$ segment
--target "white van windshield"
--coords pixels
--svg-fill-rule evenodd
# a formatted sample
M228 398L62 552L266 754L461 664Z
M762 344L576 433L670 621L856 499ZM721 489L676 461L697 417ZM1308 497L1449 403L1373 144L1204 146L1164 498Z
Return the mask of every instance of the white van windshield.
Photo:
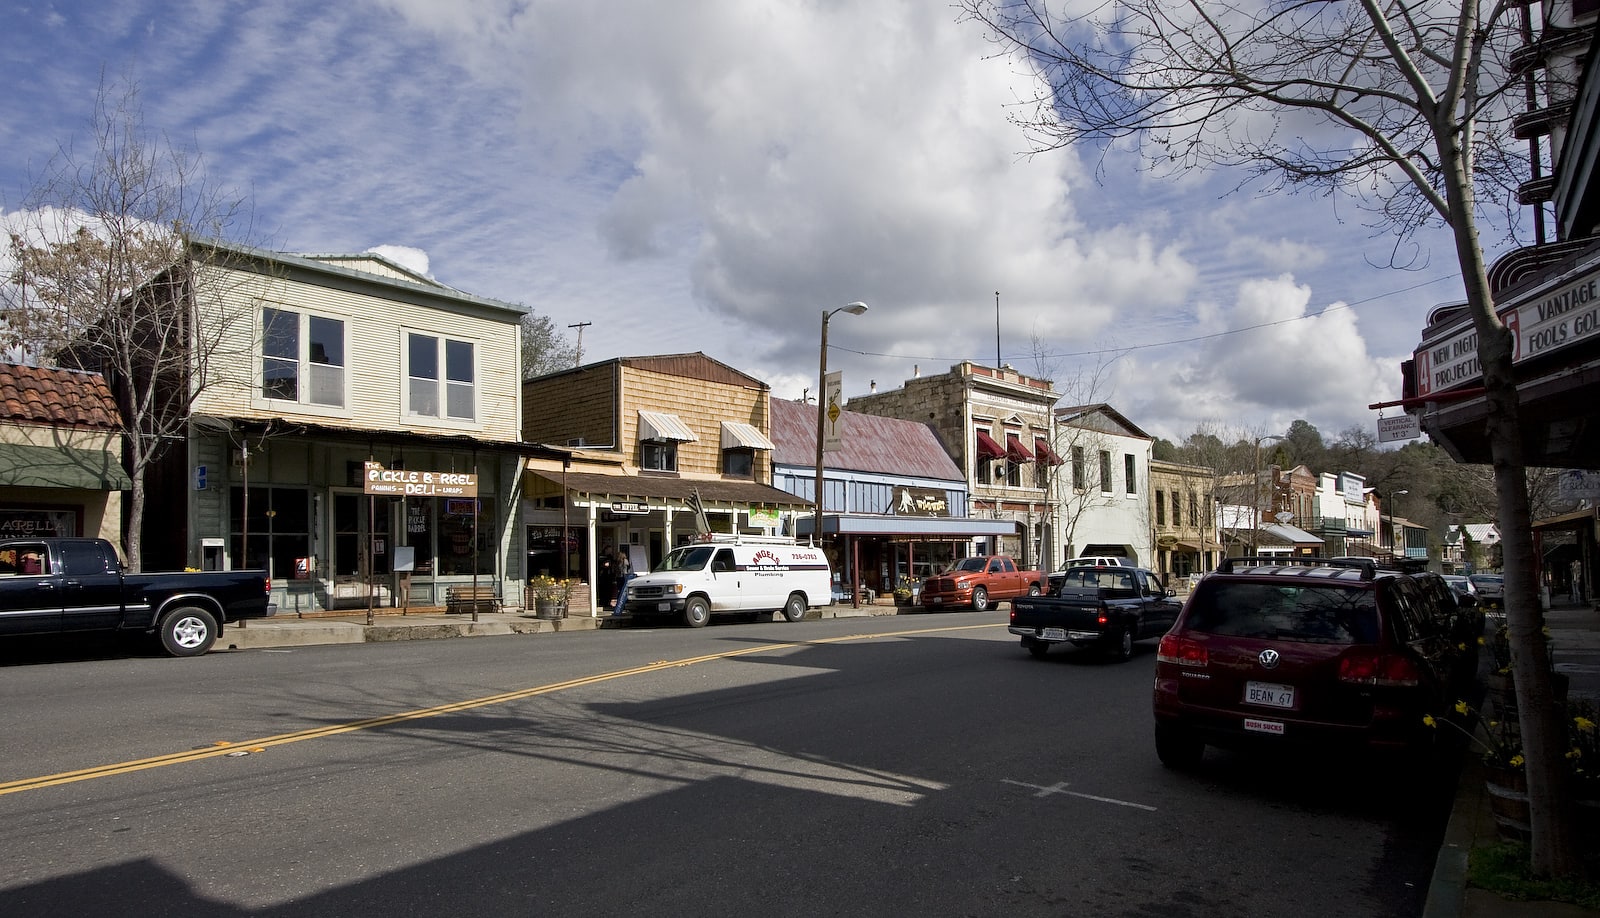
M656 571L700 570L704 568L715 550L715 546L695 546L675 549L668 554Z

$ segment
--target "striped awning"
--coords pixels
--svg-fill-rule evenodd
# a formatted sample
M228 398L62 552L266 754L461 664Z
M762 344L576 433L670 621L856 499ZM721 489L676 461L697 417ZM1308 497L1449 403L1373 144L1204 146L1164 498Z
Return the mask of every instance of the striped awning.
M649 411L640 409L639 413L639 440L694 442L698 439L691 429L677 416L669 413Z
M721 426L721 449L740 448L772 450L776 447L759 429L752 425L738 422L722 421Z

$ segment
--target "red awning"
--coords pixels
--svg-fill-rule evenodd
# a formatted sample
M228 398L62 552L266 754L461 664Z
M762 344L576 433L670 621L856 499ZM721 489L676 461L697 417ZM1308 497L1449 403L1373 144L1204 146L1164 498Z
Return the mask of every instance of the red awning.
M1037 460L1052 466L1061 466L1066 462L1051 449L1046 440L1036 437L1034 450Z
M1007 458L1014 462L1032 462L1034 458L1033 454L1024 446L1017 435L1009 433L1005 436L1007 440Z
M976 434L978 459L991 459L1005 458L1006 452L988 433L977 429Z

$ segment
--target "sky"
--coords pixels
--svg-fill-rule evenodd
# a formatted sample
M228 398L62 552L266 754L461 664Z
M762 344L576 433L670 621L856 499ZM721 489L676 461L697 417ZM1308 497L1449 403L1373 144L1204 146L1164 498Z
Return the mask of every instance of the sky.
M378 251L449 286L527 306L582 343L582 360L700 351L768 383L777 398L816 392L822 313L861 300L869 311L830 319L828 368L842 370L846 398L972 361L1054 379L1068 404L1107 402L1149 434L1178 441L1201 426L1245 436L1284 432L1294 419L1310 420L1328 440L1350 427L1376 430L1371 403L1399 398L1400 374L1432 307L1463 296L1448 235L1421 233L1406 270L1390 268L1396 240L1369 228L1367 215L1321 196L1258 195L1227 172L1156 176L1118 153L1059 151L1032 155L1010 116L1034 85L949 5L911 0L720 0L576 2L569 0L278 0L62 0L0 6L0 221L20 217L29 190L62 145L84 146L100 80L136 82L147 128L201 154L210 181L248 197L254 212L245 242L297 253Z

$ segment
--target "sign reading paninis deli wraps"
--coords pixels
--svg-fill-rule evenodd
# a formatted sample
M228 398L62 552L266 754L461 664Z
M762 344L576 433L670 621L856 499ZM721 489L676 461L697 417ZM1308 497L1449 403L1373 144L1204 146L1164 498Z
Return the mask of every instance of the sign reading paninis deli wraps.
M479 491L476 474L401 469L390 470L375 462L365 462L364 493L371 495L390 495L414 497L476 497Z
M1535 359L1573 344L1600 337L1600 269L1587 264L1578 277L1546 290L1530 300L1511 308L1499 309L1498 315L1512 333L1514 344L1513 363ZM1478 381L1482 374L1477 355L1477 333L1473 325L1469 323L1440 338L1425 340L1415 353L1418 395L1422 397Z

